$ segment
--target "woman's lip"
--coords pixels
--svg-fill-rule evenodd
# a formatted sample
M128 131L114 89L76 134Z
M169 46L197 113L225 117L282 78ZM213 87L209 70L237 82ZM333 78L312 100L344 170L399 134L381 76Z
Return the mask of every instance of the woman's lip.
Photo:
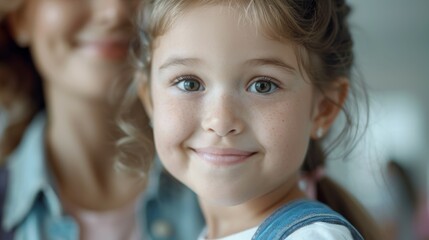
M99 40L94 40L84 41L80 44L82 49L89 54L93 56L100 57L104 59L113 59L111 60L123 59L127 56L129 47L129 41L118 39L103 39Z
M215 165L220 166L225 166L237 164L245 161L252 156L257 152L239 150L230 148L197 148L192 150L203 160Z

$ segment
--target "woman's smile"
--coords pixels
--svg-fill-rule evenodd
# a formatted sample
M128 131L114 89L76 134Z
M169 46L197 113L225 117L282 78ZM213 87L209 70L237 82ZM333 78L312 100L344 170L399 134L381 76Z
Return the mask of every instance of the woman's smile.
M84 52L90 56L107 60L123 60L127 56L129 44L129 40L128 36L112 35L113 36L97 37L90 38L80 41L79 46Z

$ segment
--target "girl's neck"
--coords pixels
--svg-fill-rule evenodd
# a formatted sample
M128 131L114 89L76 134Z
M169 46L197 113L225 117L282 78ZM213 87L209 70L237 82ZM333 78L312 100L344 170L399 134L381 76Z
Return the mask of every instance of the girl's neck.
M285 204L298 199L305 198L305 194L298 188L298 180L296 179L263 196L235 206L224 206L214 205L208 202L200 201L201 206L207 223L207 233L209 239L225 237L260 225L266 218L276 210Z
M80 207L93 210L102 210L115 208L128 203L138 195L143 186L140 181L121 175L114 171L115 141L119 133L115 127L114 116L115 108L105 102L82 98L62 96L49 96L47 103L48 118L46 140L48 162L52 170L61 197ZM124 188L125 184L130 188Z

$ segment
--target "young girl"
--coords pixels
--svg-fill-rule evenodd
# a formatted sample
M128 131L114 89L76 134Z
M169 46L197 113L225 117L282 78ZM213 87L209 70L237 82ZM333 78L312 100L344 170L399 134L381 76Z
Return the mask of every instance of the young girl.
M151 13L144 25L142 67L148 75L141 78L140 96L152 120L156 149L163 164L170 173L197 193L207 224L199 239L356 239L378 239L375 225L359 204L337 185L323 174L324 156L320 144L344 105L348 93L350 70L353 62L352 41L346 21L350 8L341 0L318 1L272 0L257 1L247 0L234 1L228 0L197 1L185 0L153 0L147 8ZM317 182L317 199L331 207L307 199L299 184L302 173Z

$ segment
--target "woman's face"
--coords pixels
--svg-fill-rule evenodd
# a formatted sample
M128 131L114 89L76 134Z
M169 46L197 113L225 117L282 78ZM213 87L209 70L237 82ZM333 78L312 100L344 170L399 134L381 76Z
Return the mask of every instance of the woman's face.
M64 94L72 94L80 97L99 98L107 95L110 84L123 73L122 69L126 59L131 33L131 16L136 8L137 0L26 0L21 8L16 12L12 14L12 25L17 40L20 45L29 47L38 70L44 80L45 87L48 91Z

